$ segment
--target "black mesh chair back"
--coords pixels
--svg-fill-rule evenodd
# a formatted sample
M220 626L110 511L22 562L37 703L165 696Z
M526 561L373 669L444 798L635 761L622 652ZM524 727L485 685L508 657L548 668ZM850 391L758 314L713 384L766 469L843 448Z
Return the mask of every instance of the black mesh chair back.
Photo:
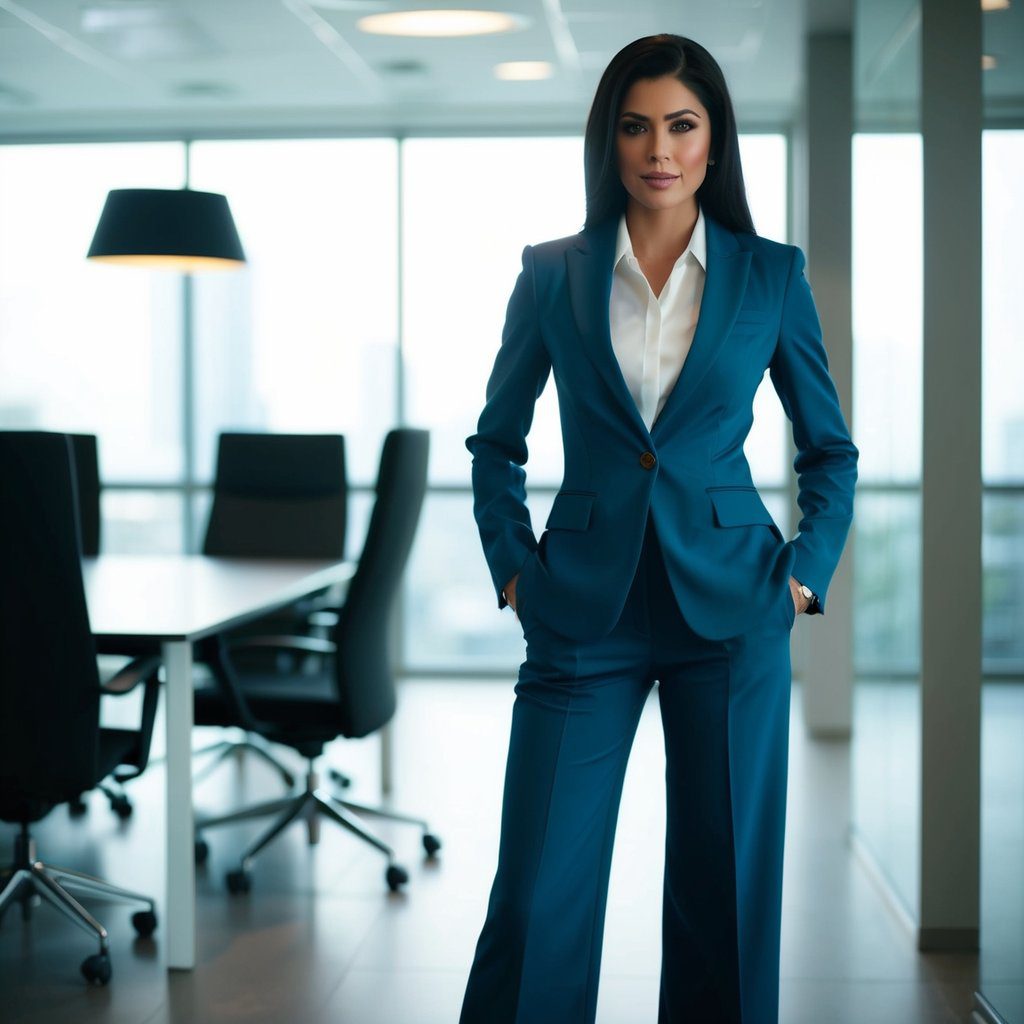
M51 807L95 785L98 755L100 685L83 584L77 522L73 455L68 435L42 432L0 432L0 817L13 821L36 821Z
M364 737L386 724L394 714L396 701L390 642L391 614L417 529L426 488L430 432L421 429L401 428L389 431L383 446L377 481L375 502L361 555L340 614L335 637L337 645L336 664L342 734L347 737Z
M99 554L101 542L101 518L100 501L101 489L99 469L97 436L90 434L70 434L69 438L72 446L75 470L82 556L92 557Z
M344 436L338 435L287 435L259 433L221 433L219 441L212 507L202 553L213 556L276 558L343 559L345 551L347 495Z

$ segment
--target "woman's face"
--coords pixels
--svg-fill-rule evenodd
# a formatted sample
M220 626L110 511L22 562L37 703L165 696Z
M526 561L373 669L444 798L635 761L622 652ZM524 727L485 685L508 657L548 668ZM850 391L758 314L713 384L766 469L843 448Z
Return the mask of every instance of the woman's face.
M693 91L671 76L636 81L626 93L620 110L616 132L619 175L624 186L633 201L650 210L664 210L694 203L694 194L704 180L711 146L711 128L708 113Z

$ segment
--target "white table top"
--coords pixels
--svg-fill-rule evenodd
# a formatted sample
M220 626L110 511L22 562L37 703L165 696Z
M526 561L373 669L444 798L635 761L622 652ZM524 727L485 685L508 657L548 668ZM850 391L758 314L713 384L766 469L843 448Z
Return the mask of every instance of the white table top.
M196 640L280 608L320 589L349 580L355 570L355 562L339 562L219 558L200 556L137 556L105 555L83 559L83 573L91 627L94 635L150 638L156 640Z

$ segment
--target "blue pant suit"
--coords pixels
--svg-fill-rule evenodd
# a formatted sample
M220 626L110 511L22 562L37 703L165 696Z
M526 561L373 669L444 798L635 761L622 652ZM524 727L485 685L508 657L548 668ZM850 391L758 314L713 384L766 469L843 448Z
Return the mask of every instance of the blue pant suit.
M460 1024L589 1024L595 1017L605 906L617 811L629 750L649 689L657 680L667 759L667 835L659 1024L773 1024L777 1021L780 918L791 675L789 640L795 614L790 576L817 594L816 614L825 614L828 589L851 525L858 454L840 409L800 248L731 229L705 213L707 269L697 324L682 370L649 430L631 396L612 347L608 315L618 218L592 224L576 235L525 248L475 435L469 436L475 516L499 609L508 604L503 588L517 573L516 600L527 646L517 683L505 784L499 861L465 996ZM752 425L754 397L767 371L792 426L800 515L797 537L785 539L754 484L743 446ZM526 500L527 441L536 402L550 376L556 385L565 471L543 531L536 536Z

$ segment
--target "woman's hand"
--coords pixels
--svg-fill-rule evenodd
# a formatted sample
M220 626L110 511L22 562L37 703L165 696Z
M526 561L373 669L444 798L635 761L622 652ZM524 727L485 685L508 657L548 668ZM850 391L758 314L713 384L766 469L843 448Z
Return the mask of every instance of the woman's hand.
M804 596L800 590L800 585L792 575L789 579L789 585L796 610L796 614L804 613L809 606L810 600Z
M504 592L506 599L511 606L518 617L516 605L516 586L519 575L519 572L504 586Z

